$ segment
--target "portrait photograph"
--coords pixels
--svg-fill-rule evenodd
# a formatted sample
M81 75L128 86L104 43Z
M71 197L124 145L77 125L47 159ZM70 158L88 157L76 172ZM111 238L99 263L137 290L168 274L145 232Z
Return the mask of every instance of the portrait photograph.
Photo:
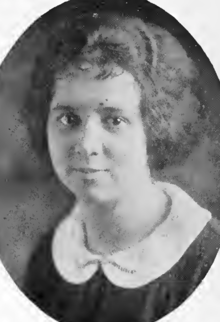
M15 41L0 66L0 201L1 205L0 228L0 259L14 285L29 302L52 321L65 322L156 322L177 312L193 295L204 282L219 254L220 242L220 88L219 79L212 62L196 39L172 14L150 1L112 0L101 1L69 0L43 13Z

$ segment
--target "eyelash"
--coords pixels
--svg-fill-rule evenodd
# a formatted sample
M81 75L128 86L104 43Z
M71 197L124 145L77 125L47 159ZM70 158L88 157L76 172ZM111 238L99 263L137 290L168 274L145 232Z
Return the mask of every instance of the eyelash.
M107 117L103 120L109 120L110 119L115 120L116 119L121 121L125 123L127 123L127 122L124 118L120 117ZM117 126L121 124L121 123L117 125L114 126Z
M77 115L73 113L69 112L68 113L64 113L60 116L57 118L58 122L60 122L63 126L67 127L71 127L71 128L79 126L83 123L82 122L81 118ZM77 125L71 124L67 125L63 124L61 120L64 116L69 117L69 116L73 118L77 121L78 124ZM108 116L110 117L106 117L102 120L106 121L111 119L114 120L116 119L121 121L125 123L129 123L128 122L125 118L118 116L120 117L116 116L118 117L114 116L112 117ZM118 123L120 124L113 126L115 127L120 125L122 123Z
M64 113L60 116L57 119L59 123L62 123L60 124L66 127L70 127L68 126L72 127L79 126L82 122L81 118L77 115L74 114L74 113L68 112L70 113ZM73 118L74 118L75 121L78 121L79 124L77 125L71 124L67 125L63 124L61 120L64 116L66 117L70 117L69 116Z

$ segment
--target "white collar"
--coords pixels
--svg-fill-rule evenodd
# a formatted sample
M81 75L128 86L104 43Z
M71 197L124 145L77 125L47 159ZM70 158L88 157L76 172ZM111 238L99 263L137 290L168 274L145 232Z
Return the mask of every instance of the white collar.
M173 203L171 212L167 220L160 225L149 237L133 248L104 257L100 255L95 255L88 251L83 243L83 232L80 224L72 214L59 224L55 232L52 244L52 255L56 269L65 280L71 283L76 284L84 283L94 275L98 268L99 261L104 273L109 280L114 284L120 287L127 288L133 288L145 285L162 275L175 265L185 252L190 245L196 238L211 218L211 213L207 210L199 206L190 196L177 186L172 184L161 182L156 184L166 191L172 199Z

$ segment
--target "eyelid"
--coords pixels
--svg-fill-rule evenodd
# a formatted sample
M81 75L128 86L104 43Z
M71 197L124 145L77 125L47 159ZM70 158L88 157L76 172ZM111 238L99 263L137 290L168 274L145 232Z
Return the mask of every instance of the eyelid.
M56 120L58 120L62 118L63 116L68 115L79 116L72 111L63 111L60 115L56 117Z
M126 123L130 123L128 119L124 117L120 116L122 117L118 117L120 118Z
M71 128L79 126L82 122L81 117L73 112L74 111L66 111L68 112L64 112L60 114L60 115L56 117L56 121L60 123L61 125L62 126L66 128ZM77 118L78 122L80 120L79 124L75 124L76 125L71 124L71 123L67 125L63 124L60 120L61 120L63 116L68 116L68 115L72 116L76 118ZM74 123L74 121L72 122Z
M120 116L110 116L105 118L110 118L114 119L115 118L121 119L123 122L131 124L130 123L130 122L126 117Z
M113 115L109 116L111 115L104 117L103 119L104 121L110 119L119 119L123 121L123 122L127 124L131 124L129 120L127 118L120 116L111 116Z

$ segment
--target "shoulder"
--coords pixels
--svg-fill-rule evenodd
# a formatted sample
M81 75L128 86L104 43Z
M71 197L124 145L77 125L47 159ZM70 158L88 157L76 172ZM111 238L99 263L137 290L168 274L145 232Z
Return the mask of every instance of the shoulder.
M27 268L23 287L23 291L27 297L45 313L50 315L53 318L57 320L64 317L66 321L70 321L76 318L74 314L79 313L77 306L82 294L87 289L87 285L77 286L70 284L61 277L54 264L52 256L52 244L55 231L53 229L43 236L42 236L29 261L29 264Z
M50 280L56 277L56 272L54 268L51 253L51 249L52 241L54 233L54 230L51 230L45 234L41 236L33 252L30 257L26 270L23 289L31 297L31 293L34 289L41 288L39 286L49 282L48 276L50 276Z
M164 224L165 230L168 237L170 247L173 251L174 257L177 259L176 262L182 257L189 248L191 249L191 253L202 245L204 243L201 241L206 241L207 246L211 244L211 239L207 237L206 239L204 236L209 236L212 232L210 222L212 222L212 216L210 212L206 209L202 207L182 189L176 185L164 182L158 182L158 185L169 194L172 200L172 205L171 212L168 218ZM194 247L191 245L197 245L198 247Z
M193 198L177 185L164 182L159 182L160 187L164 189L171 197L173 201L173 209L174 219L172 223L176 221L177 225L171 226L174 230L177 228L175 236L177 237L176 242L180 241L182 239L186 247L183 255L180 260L181 265L177 265L182 272L180 275L190 272L188 276L193 276L192 272L194 267L199 281L201 277L198 273L199 270L203 278L212 264L219 250L220 244L220 225L208 210L200 206Z
M210 219L211 221L212 216L211 212L204 208L199 204L185 191L178 186L177 185L166 182L157 182L156 185L167 192L170 196L173 202L173 210L179 217L181 216L185 218L189 216L190 214L190 220L198 221L202 224L200 225L206 224Z

